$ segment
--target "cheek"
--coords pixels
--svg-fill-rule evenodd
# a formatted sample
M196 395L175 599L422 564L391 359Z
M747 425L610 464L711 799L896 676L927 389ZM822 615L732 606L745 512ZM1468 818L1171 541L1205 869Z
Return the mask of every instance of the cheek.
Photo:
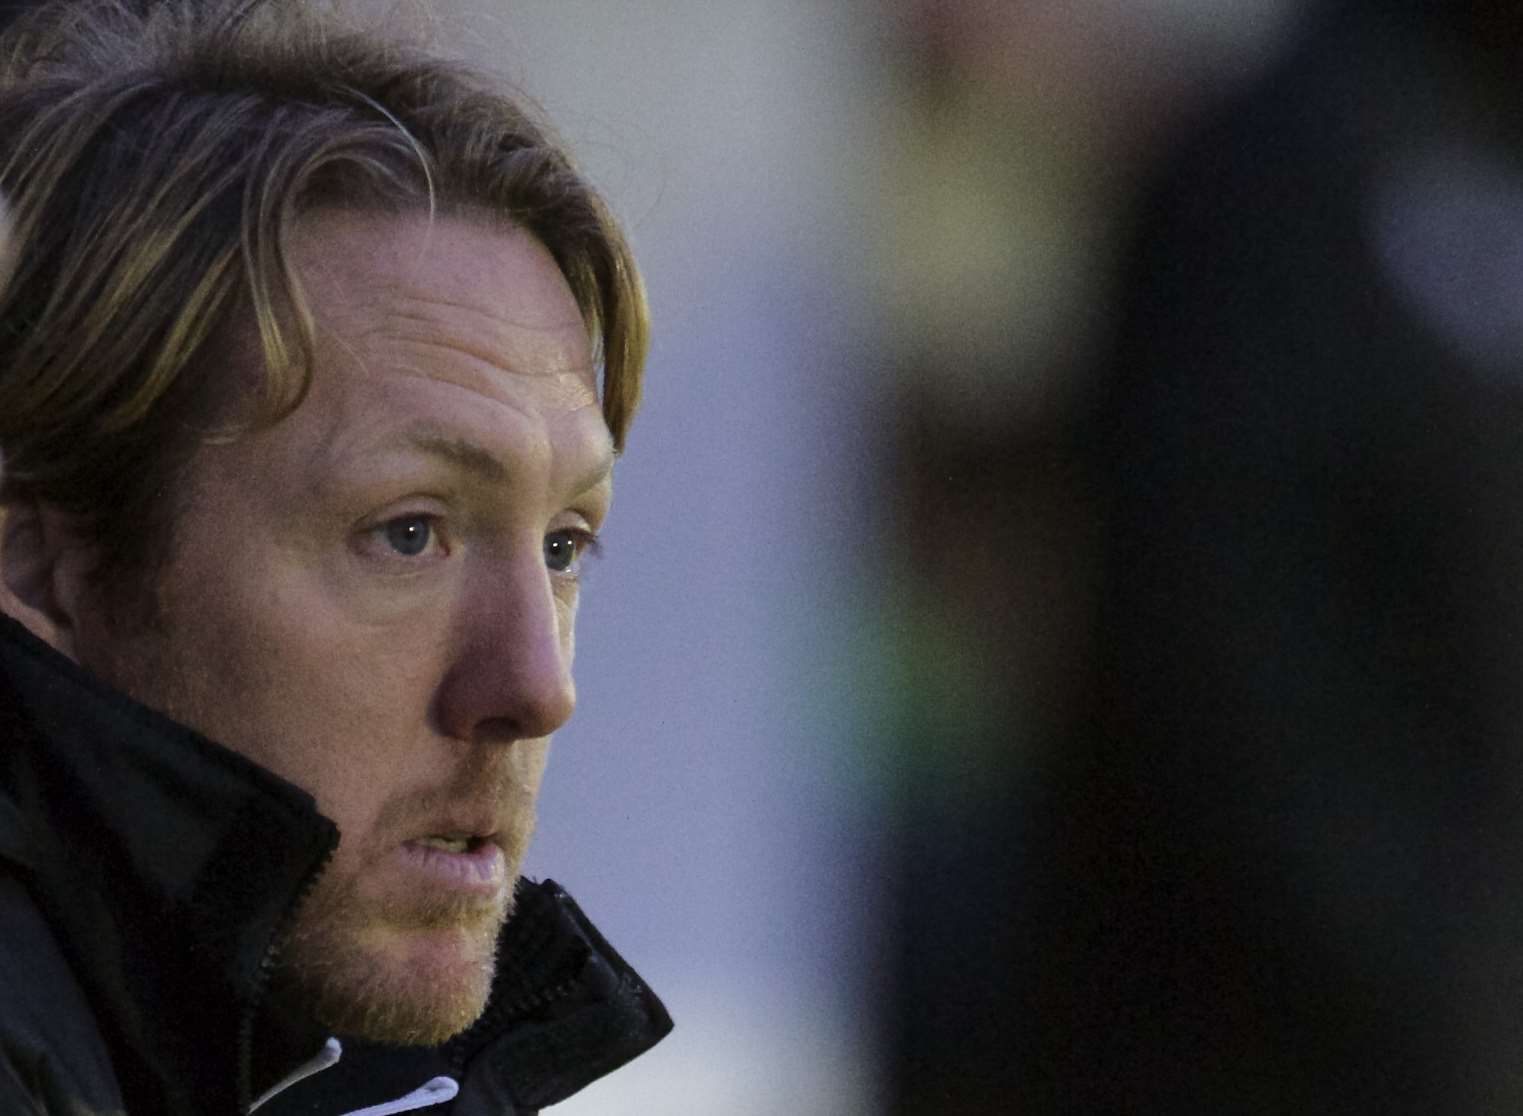
M265 764L310 792L342 828L364 820L387 788L406 784L415 773L421 744L429 735L430 712L439 672L429 648L399 648L388 631L350 631L332 618L308 609L278 617L268 614L247 647L252 662L239 672L245 677L261 676L258 685L240 701L250 723L273 728L261 747Z
M531 794L537 794L547 766L548 756L551 741L549 737L535 740L524 740L515 742L509 746L510 761L520 786Z
M579 603L579 594L574 591L567 596L556 596L556 613L558 629L565 658L568 665L573 662L575 651L575 626Z
M318 580L285 571L247 569L198 594L176 593L157 657L167 711L313 794L321 808L346 830L365 823L385 789L407 781L419 742L426 732L443 637L419 624L375 626L357 622L334 604Z

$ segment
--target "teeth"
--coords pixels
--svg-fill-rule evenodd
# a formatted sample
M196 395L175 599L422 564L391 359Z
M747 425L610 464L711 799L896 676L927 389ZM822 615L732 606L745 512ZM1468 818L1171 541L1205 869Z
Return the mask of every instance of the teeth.
M419 839L415 842L421 846L436 848L453 853L462 853L468 851L470 843L468 839L460 839L437 836L431 836Z

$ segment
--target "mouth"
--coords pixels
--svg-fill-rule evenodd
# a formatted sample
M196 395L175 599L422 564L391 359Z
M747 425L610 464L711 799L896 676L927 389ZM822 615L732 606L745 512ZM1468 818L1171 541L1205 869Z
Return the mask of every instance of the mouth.
M492 843L492 837L472 834L466 835L443 834L425 836L413 839L410 843L418 846L455 854L468 854L476 852L485 846Z
M497 898L510 886L512 870L497 835L458 830L446 830L438 833L423 834L405 841L397 850L403 870L410 874L416 885L427 889Z

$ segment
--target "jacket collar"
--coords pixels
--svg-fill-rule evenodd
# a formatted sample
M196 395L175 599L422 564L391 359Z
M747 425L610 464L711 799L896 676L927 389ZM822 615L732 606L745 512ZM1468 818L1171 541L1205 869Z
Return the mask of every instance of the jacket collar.
M335 826L319 815L310 796L258 766L118 693L5 617L0 621L0 790L12 803L11 841L0 853L30 868L28 883L97 1011L131 1110L135 1098L146 1112L236 1111L247 1094L250 1033L269 948L305 881L314 878L338 840Z
M5 616L0 616L0 855L20 866L97 1010L131 1111L240 1111L248 1101L251 1030L264 990L271 944L338 844L337 828L317 811L311 796L250 761L114 691ZM517 910L500 939L498 976L486 1015L468 1032L436 1052L463 1081L464 1092L488 1089L528 1109L559 1100L651 1046L672 1027L665 1010L560 888L550 882L519 885ZM368 1060L362 1043L351 1058L343 1060L357 1069Z

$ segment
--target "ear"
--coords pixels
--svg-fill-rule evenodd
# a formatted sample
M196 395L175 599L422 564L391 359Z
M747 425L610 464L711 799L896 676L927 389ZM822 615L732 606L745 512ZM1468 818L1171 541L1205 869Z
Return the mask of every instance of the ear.
M73 520L56 509L27 498L12 498L0 501L0 610L24 624L32 633L77 662L76 637L82 608L86 605L87 576L91 563L90 548L83 541Z

